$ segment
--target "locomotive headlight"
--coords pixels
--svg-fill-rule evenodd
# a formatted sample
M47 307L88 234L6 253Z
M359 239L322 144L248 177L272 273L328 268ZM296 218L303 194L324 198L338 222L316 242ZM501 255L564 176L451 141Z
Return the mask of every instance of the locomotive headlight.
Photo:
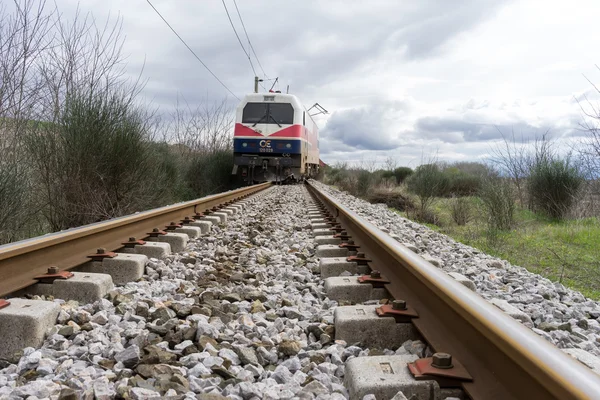
M242 145L242 147L247 147L248 146L247 142L243 142Z
M287 145L286 143L286 148L290 149L292 146L289 142Z

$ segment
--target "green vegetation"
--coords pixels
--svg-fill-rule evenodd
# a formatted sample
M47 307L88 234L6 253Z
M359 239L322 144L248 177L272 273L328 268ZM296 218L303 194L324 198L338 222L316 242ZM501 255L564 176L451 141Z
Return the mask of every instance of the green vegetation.
M411 168L407 167L399 167L391 171L396 180L396 183L399 184L403 183L409 176L413 174L414 171Z
M363 168L351 168L343 164L327 168L323 174L323 181L374 203L384 203L406 217L422 223L463 243L522 267L577 290L592 298L600 301L600 227L597 181L583 178L580 166L573 163L570 157L559 158L548 143L542 143L526 161L520 160L518 183L502 168L496 170L493 166L477 163L428 163L418 167L398 184L395 173L399 168L369 171Z
M570 158L560 159L553 157L543 157L535 162L531 169L528 182L528 190L534 209L538 210L555 219L563 219L572 205L577 194L584 182L584 177L578 166L572 164Z
M507 260L513 264L524 267L530 271L580 291L586 296L596 300L600 300L600 237L600 219L593 217L577 220L557 221L521 208L515 211L513 229L490 231L486 225L486 218L480 199L472 197L467 199L474 216L470 222L462 226L453 223L451 213L451 199L436 199L433 208L438 217L439 225L427 224L430 228L447 235L459 242L469 245L489 254Z
M225 102L211 106L204 104L193 106L178 103L171 110L162 112L146 105L140 98L140 80L126 78L124 57L121 53L124 40L120 31L121 19L110 19L98 25L93 17L76 14L71 21L54 6L25 1L12 13L0 6L0 156L0 244L67 228L79 226L229 189L233 186L231 174L232 162L230 133L233 125L233 114Z

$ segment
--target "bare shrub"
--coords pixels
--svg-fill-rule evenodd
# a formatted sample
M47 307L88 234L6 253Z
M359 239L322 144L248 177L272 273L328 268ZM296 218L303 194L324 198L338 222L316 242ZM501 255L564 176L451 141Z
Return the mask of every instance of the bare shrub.
M0 243L54 230L81 225L229 188L232 160L230 134L234 116L226 102L177 109L173 124L160 126L152 108L139 102L139 94L144 84L138 79L127 79L122 48L125 39L121 31L122 19L109 17L103 24L78 9L69 20L54 7L46 7L46 1L20 0L14 2L14 13L0 4ZM164 142L154 142L159 128L165 132Z
M345 191L351 194L355 194L356 193L357 181L355 174L344 174L339 178L338 183L339 188L343 191Z
M463 197L459 197L454 199L451 203L451 215L453 220L457 225L461 226L465 225L471 221L473 217L471 206L468 199Z
M41 125L27 133L27 142L41 187L41 196L46 216L52 228L56 230L90 223L134 212L158 205L164 200L165 193L161 190L161 184L166 181L160 174L160 159L154 158L149 138L147 115L128 104L127 99L111 92L91 96L85 93L72 93L64 105L60 118L57 122L48 126Z
M583 114L583 119L581 126L585 134L583 141L577 149L580 158L588 173L588 179L596 179L600 174L600 109L585 95L583 101L577 100ZM588 81L596 93L600 95L600 88L589 79ZM599 71L600 66L596 66Z
M233 163L233 153L230 151L223 150L210 153L199 154L188 162L184 181L189 189L191 194L188 198L195 198L232 189L235 183L231 171Z
M516 189L516 193L519 203L523 208L526 204L526 181L528 176L531 163L531 155L527 147L527 142L522 136L520 142L516 139L514 131L511 132L511 136L507 137L503 132L499 131L503 139L501 144L492 149L493 154L490 160L500 172L505 176L509 177L513 183Z
M101 27L96 26L95 19L77 13L71 22L56 16L54 41L39 62L43 93L37 113L37 121L29 126L24 135L36 184L36 201L53 231L77 226L145 209L169 202L169 181L165 178L162 159L154 157L152 146L152 114L136 102L141 86L138 81L124 79L124 61L121 54L122 36L120 32L121 20L108 21Z
M440 219L434 211L429 208L423 209L418 208L420 207L416 207L412 209L407 209L406 212L407 218L423 223L429 224L436 225L440 226Z
M414 209L414 205L411 199L398 192L390 191L379 190L375 190L367 196L367 200L372 203L376 204L381 203L385 204L389 207L393 208L400 211L405 211L409 210Z
M429 207L436 196L439 196L445 192L449 184L449 179L442 171L437 164L431 163L422 165L416 168L414 173L406 180L407 188L409 191L417 195L419 199L419 215L426 216Z
M575 201L568 214L568 218L575 219L579 219L598 216L600 215L600 180L596 179L586 179L584 182Z
M218 103L210 103L206 102L193 107L184 100L178 100L165 129L165 140L176 144L182 157L193 157L199 153L205 153L209 154L232 150L232 138L231 134L234 122L234 111L225 100Z
M334 185L338 185L347 175L348 171L348 167L346 163L341 163L339 162L331 166L326 166L323 170L323 182L329 184Z
M364 196L368 194L372 187L374 179L373 180L373 175L371 172L364 170L357 171L356 186L355 193L359 196Z
M38 61L41 53L47 48L49 32L54 11L46 12L45 1L32 1L26 0L15 4L16 12L9 14L5 5L0 4L0 244L24 238L37 233L40 227L34 223L37 217L37 209L32 206L32 177L22 139L37 111L43 86L37 74Z
M203 103L194 107L190 106L186 101L178 100L165 129L165 140L172 143L171 150L178 158L181 177L183 198L190 199L233 188L235 178L231 173L233 164L232 141L231 134L234 122L234 113L225 100L218 103Z
M30 201L28 193L29 180L26 174L17 163L5 160L0 160L0 244L10 242L21 238L23 226L29 221L29 217L27 207Z
M479 192L479 197L481 198L487 219L488 229L491 233L498 230L507 230L511 229L514 223L514 214L515 210L514 191L509 180L496 176L489 176L483 183Z

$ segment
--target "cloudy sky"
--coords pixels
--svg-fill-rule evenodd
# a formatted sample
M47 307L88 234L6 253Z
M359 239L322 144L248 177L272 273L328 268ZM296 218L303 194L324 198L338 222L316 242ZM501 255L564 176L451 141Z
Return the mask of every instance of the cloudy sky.
M313 0L293 1L271 0L236 0L253 45L266 74L271 78L279 77L281 91L288 86L308 107L317 101L331 113L320 118L322 159L327 162L348 161L356 163L374 160L380 163L391 155L399 165L416 166L422 158L436 154L439 159L452 161L485 159L501 134L531 137L549 130L553 136L561 139L580 136L578 128L582 115L577 99L593 95L592 85L585 78L600 84L600 72L595 65L600 63L600 25L597 21L600 5L599 0L418 0L344 0ZM233 105L237 100L222 87L178 40L145 0L86 0L79 3L81 10L92 12L97 19L121 15L129 71L135 75L144 64L144 75L148 82L143 94L163 108L171 107L179 93L191 103L222 101L226 96ZM200 57L238 98L253 90L254 73L231 27L221 0L150 0ZM224 0L245 46L248 46L232 0ZM78 3L71 0L55 0L67 15ZM253 57L254 65L262 77L262 72Z

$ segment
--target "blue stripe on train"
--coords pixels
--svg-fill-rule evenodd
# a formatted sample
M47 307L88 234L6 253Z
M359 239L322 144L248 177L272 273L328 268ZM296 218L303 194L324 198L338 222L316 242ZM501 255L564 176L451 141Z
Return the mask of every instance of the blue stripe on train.
M254 139L234 138L234 152L239 153L279 153L300 154L303 141L299 140L271 139L266 138L262 139Z

